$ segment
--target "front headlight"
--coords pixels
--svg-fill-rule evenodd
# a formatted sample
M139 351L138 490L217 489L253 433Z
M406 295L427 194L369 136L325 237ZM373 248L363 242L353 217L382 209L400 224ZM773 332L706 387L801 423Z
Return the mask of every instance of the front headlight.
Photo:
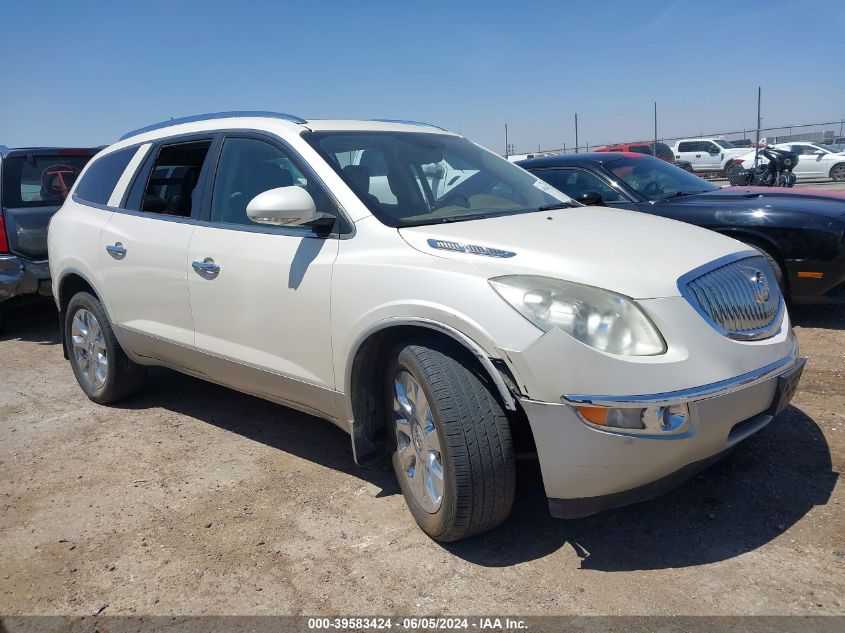
M580 341L598 350L618 355L637 356L664 354L667 348L661 334L642 311L632 300L612 292L593 287L548 277L524 275L509 275L490 279L489 283L500 296L537 327L546 332L556 327Z

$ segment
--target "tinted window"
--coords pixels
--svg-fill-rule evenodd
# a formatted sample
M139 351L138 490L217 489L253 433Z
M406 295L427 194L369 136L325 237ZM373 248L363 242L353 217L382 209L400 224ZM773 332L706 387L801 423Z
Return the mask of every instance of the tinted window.
M161 146L158 150L156 157L148 176L137 180L127 203L127 208L153 213L159 213L184 217L189 217L195 205L194 198L202 166L211 144L210 140L205 140ZM143 195L138 189L142 187Z
M653 201L663 200L680 195L718 190L718 187L684 170L657 159L641 157L621 157L605 164L605 168L616 178L622 181L646 199Z
M681 142L678 146L678 152L688 152L697 151L696 149L697 143L691 142Z
M598 191L606 202L620 201L624 199L612 187L597 176L589 172L578 169L550 169L548 170L538 170L533 173L564 193L573 198L587 191Z
M310 192L318 211L336 215L336 211L321 188L299 169L287 152L275 145L261 140L244 138L227 138L224 144L219 161L213 189L211 220L228 224L251 225L256 224L247 216L246 209L250 201L259 194L269 190L282 187L299 186Z
M737 147L732 143L729 141L722 139L718 139L714 142L717 144L722 148L729 149Z
M91 158L89 155L63 155L47 156L31 154L27 156L18 156L7 158L3 163L3 206L15 208L51 205L61 205L83 168Z
M630 152L643 154L652 155L652 151L650 146L644 145L632 145L628 148Z

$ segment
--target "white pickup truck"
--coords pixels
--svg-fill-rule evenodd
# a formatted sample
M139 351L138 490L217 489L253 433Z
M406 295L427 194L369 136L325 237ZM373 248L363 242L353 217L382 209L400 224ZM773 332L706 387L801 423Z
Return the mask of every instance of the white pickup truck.
M747 153L749 149L735 147L731 142L721 138L690 138L688 139L680 139L673 147L675 159L689 161L694 172L700 173L705 172L724 172L726 168L734 158L738 158Z

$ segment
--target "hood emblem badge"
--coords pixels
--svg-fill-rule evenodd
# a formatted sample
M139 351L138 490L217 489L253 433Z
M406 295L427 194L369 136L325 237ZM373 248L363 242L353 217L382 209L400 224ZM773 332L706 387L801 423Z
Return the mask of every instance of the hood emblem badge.
M742 268L752 286L752 292L757 303L764 304L770 299L770 285L767 276L760 270L753 267L743 266Z
M516 256L515 252L489 247L474 245L467 245L460 243L447 240L429 239L426 241L430 247L437 249L483 256L502 258L508 258Z

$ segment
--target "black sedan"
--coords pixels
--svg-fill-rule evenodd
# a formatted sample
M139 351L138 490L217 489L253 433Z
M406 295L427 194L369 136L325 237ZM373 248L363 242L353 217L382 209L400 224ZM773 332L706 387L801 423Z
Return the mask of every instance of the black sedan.
M521 166L581 203L634 210L687 222L725 234L761 250L773 266L784 293L795 303L845 303L845 195L784 188L735 187L721 188L679 168L653 157L631 153L586 153L548 156L518 162ZM660 244L655 244L653 252L643 256L660 257Z

